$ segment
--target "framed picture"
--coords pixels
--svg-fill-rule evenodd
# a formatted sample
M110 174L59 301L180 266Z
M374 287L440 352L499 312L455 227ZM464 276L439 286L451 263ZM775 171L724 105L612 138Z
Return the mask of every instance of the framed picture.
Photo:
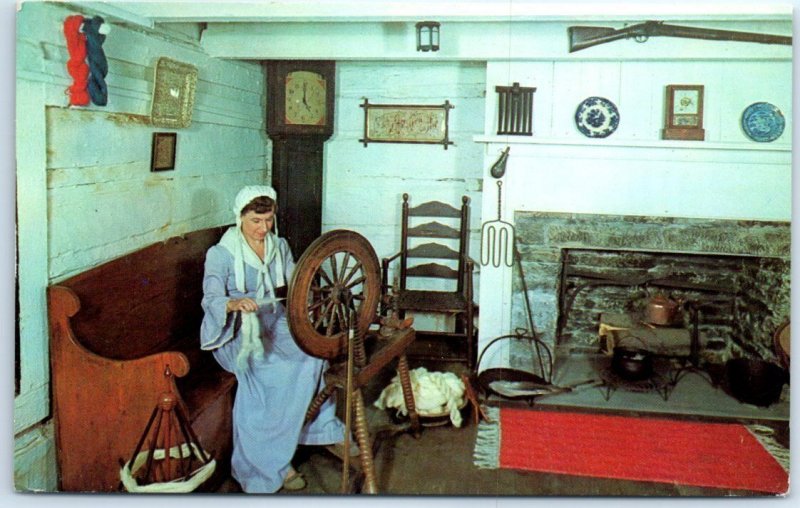
M443 145L445 149L454 142L449 141L449 110L455 107L447 101L440 105L417 105L371 104L365 99L361 106L364 110L364 137L360 141L366 146L370 143L406 143L439 144Z
M665 124L662 139L685 140L704 140L703 117L703 107L704 85L667 85L666 90Z
M171 170L175 169L175 164L177 133L172 133L157 132L153 133L151 159L151 172Z
M165 57L160 57L156 64L153 94L151 108L151 123L157 127L168 128L185 128L191 124L198 73L197 68L193 65L175 61Z

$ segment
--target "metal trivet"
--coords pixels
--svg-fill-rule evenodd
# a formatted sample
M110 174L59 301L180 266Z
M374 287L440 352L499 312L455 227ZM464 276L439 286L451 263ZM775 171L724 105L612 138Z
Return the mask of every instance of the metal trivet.
M674 386L670 380L659 374L654 374L650 377L642 380L631 380L621 377L610 368L600 372L600 378L602 383L599 387L603 393L604 397L606 401L610 400L611 394L618 389L623 389L630 392L643 393L656 392L660 394L665 401L667 401L671 391Z

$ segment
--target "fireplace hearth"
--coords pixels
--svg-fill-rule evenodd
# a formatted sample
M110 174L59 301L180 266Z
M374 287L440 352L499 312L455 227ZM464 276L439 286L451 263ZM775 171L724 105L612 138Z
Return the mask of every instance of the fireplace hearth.
M683 322L678 325L698 335L704 362L721 363L732 357L775 359L772 337L776 329L790 317L790 223L786 222L528 212L515 212L517 242L535 326L541 337L553 350L557 359L566 355L597 352L600 348L599 328L602 316L615 313L636 317L641 315L643 302L657 294L664 294L687 303ZM512 326L527 327L526 306L518 276L514 276ZM691 318L697 316L695 329Z

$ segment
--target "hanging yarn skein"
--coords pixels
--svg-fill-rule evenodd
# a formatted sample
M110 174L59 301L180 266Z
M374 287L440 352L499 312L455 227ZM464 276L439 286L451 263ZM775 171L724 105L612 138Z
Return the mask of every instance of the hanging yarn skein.
M88 105L90 101L90 97L87 91L89 68L85 62L86 56L86 39L84 34L79 30L84 21L83 15L73 15L65 19L63 28L69 54L69 58L67 62L67 69L70 75L73 79L73 84L68 88L66 92L69 96L70 106L84 106Z
M106 106L108 97L105 79L108 72L108 63L102 47L106 37L103 33L106 31L100 27L104 22L103 18L99 16L96 16L83 22L83 32L86 38L86 44L90 74L88 85L88 91L92 101L95 105L102 106Z

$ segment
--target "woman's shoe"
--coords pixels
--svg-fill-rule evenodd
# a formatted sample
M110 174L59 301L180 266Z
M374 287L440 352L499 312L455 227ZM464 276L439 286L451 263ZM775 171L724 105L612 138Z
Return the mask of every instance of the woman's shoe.
M298 491L304 489L308 484L299 472L292 470L286 477L283 482L282 489L289 491Z

